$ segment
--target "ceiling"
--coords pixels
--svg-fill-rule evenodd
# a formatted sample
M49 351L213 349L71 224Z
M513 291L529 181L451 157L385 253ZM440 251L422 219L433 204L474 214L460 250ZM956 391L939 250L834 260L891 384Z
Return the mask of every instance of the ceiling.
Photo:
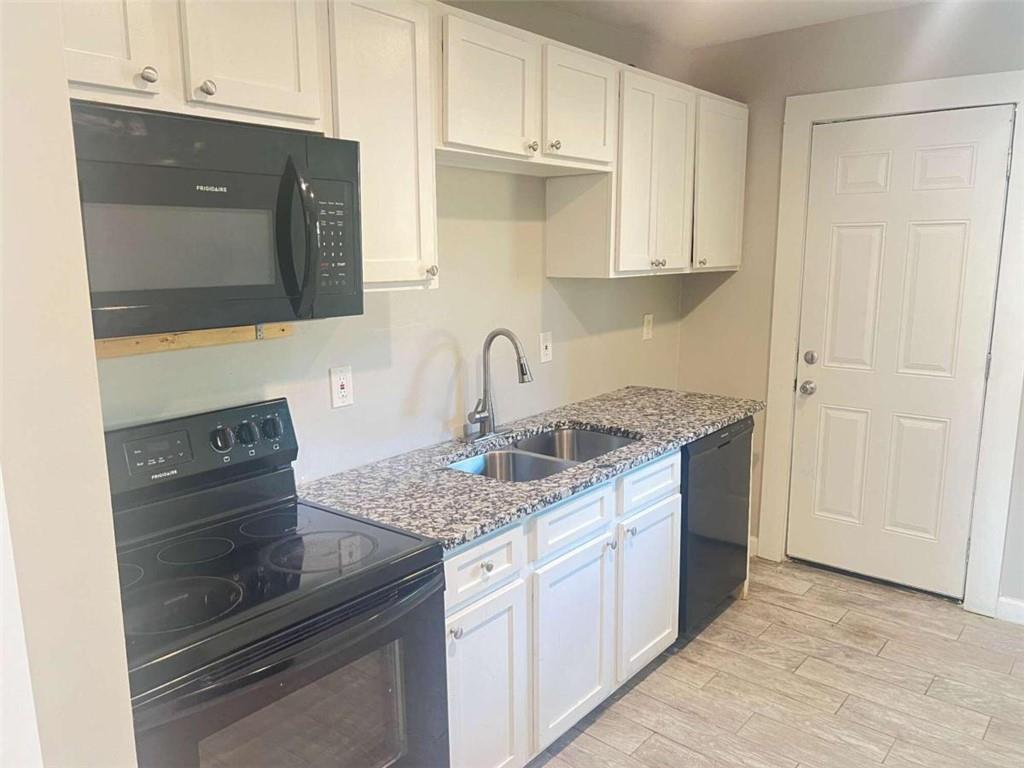
M576 15L617 27L633 29L687 48L705 46L892 9L913 4L921 0L552 0L551 4Z

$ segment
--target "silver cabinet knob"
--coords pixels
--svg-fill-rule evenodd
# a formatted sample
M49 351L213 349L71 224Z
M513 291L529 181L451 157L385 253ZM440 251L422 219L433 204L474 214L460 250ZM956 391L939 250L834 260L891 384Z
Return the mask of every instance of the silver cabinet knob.
M662 259L660 263L661 268L662 267L666 267L667 265L667 260L663 259Z
M527 144L527 149L532 152L537 152L540 146L539 141L535 140Z
M701 259L697 262L699 266L706 266L707 264L707 259Z
M154 66L145 66L140 73L140 78L147 83L156 83L159 79L159 72Z
M635 537L638 533L638 528L635 526L631 526L627 531L631 536Z
M439 274L439 269L436 264L429 266L426 270L426 274L431 277L435 277Z
M495 566L492 561L483 561L481 564L481 568L485 573L489 573L493 572Z
M206 79L200 84L199 89L201 91L205 94L211 96L215 95L217 91L217 86L215 82L209 79Z
M560 150L562 146L561 140L555 139L549 145L552 150Z
M807 364L812 365L816 364L818 359L818 355L816 351L812 350L807 350L804 354L804 359Z
M613 540L612 541L608 541L605 546L609 549L613 551L617 549L617 542Z
M799 391L803 394L809 396L815 394L817 387L816 383L812 380L806 380L799 385Z
M451 628L449 631L449 635L452 639L457 640L461 639L464 635L464 631L463 627L459 627L455 628Z

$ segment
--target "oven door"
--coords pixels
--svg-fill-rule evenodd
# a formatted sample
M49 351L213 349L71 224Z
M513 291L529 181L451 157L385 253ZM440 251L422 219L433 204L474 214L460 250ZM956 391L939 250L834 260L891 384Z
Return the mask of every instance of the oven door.
M399 586L361 600L358 606L343 607L255 644L241 653L218 662L186 685L135 708L138 761L141 767L160 766L218 768L270 766L345 766L349 768L438 768L449 765L443 613L443 571L437 565Z
M285 158L279 174L261 174L79 159L78 167L84 234L96 338L295 320L310 316L316 285L317 224L312 192L301 170L301 159Z

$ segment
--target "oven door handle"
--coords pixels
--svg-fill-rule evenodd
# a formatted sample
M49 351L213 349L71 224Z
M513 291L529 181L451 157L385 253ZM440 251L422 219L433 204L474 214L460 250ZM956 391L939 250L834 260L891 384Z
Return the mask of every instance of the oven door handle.
M277 199L277 248L279 268L297 318L306 319L312 316L312 309L318 286L316 256L319 252L319 226L316 214L316 200L311 186L303 176L293 157L288 156L280 184ZM295 263L292 239L293 227L292 207L293 195L298 191L305 237L304 270L300 286Z
M190 697L197 703L240 689L286 670L295 663L295 658L287 658L277 662L271 663L224 680L220 680L215 683L196 690Z

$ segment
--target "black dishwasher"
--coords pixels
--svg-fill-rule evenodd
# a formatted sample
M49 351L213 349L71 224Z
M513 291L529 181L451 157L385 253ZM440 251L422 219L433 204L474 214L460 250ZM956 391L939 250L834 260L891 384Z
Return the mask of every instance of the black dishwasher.
M679 621L680 638L700 627L745 579L747 570L752 418L749 417L682 447L682 558Z

